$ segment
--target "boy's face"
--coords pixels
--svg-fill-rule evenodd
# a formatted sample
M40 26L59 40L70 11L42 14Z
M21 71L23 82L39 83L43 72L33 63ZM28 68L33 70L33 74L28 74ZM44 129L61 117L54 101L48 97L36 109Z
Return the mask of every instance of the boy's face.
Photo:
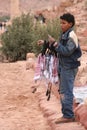
M65 20L61 19L60 22L62 31L65 32L70 28L72 27L72 23L70 23Z

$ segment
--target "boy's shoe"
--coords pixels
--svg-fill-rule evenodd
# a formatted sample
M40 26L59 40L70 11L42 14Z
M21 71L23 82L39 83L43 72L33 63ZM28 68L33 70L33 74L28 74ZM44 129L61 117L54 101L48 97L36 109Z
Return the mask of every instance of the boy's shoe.
M55 124L65 123L74 122L75 122L75 118L68 118L60 117L62 118L58 118L55 122Z

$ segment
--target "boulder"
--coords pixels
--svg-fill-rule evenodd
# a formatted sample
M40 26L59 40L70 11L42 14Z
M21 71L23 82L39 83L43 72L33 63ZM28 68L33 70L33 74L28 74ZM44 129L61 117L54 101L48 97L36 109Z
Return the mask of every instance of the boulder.
M35 54L33 53L27 53L26 58L26 70L31 69L33 69L34 71L35 65Z
M77 121L80 122L87 130L87 105L85 104L81 104L77 106L74 110L76 118Z

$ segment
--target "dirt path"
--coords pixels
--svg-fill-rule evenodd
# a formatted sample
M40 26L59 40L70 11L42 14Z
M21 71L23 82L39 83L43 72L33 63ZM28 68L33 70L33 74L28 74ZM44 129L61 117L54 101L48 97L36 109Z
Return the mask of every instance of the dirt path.
M50 126L48 124L46 119L43 115L42 111L40 109L38 101L35 96L31 92L30 85L31 87L32 80L33 78L30 79L30 77L33 77L33 73L25 70L25 63L23 62L16 62L18 63L14 63L0 64L0 130L51 130Z
M31 88L33 80L33 71L31 70L26 70L26 62L22 61L23 62L9 63L1 63L0 66L0 130L84 130L84 129L80 124L76 123L72 123L57 125L54 123L56 119L57 118L61 116L61 108L60 103L56 97L55 97L53 93L50 101L47 101L46 99L45 92L45 88L43 87L39 87L36 93L34 95L31 91Z

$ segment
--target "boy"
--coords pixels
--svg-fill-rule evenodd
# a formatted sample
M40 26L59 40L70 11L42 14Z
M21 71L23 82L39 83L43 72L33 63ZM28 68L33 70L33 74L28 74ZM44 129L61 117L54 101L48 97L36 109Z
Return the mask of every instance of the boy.
M55 123L57 124L62 123L72 122L76 120L75 119L73 109L73 90L75 77L77 73L78 69L78 68L80 65L80 61L77 59L80 58L82 53L81 52L80 46L79 46L77 37L74 31L73 32L73 28L75 24L75 19L73 15L69 13L66 13L61 16L60 17L60 21L62 32L58 45L55 41L55 45L54 43L53 48L54 49L57 51L59 60L58 71L59 78L60 82L59 89L61 103L62 109L61 109L63 116L61 118L57 119Z

